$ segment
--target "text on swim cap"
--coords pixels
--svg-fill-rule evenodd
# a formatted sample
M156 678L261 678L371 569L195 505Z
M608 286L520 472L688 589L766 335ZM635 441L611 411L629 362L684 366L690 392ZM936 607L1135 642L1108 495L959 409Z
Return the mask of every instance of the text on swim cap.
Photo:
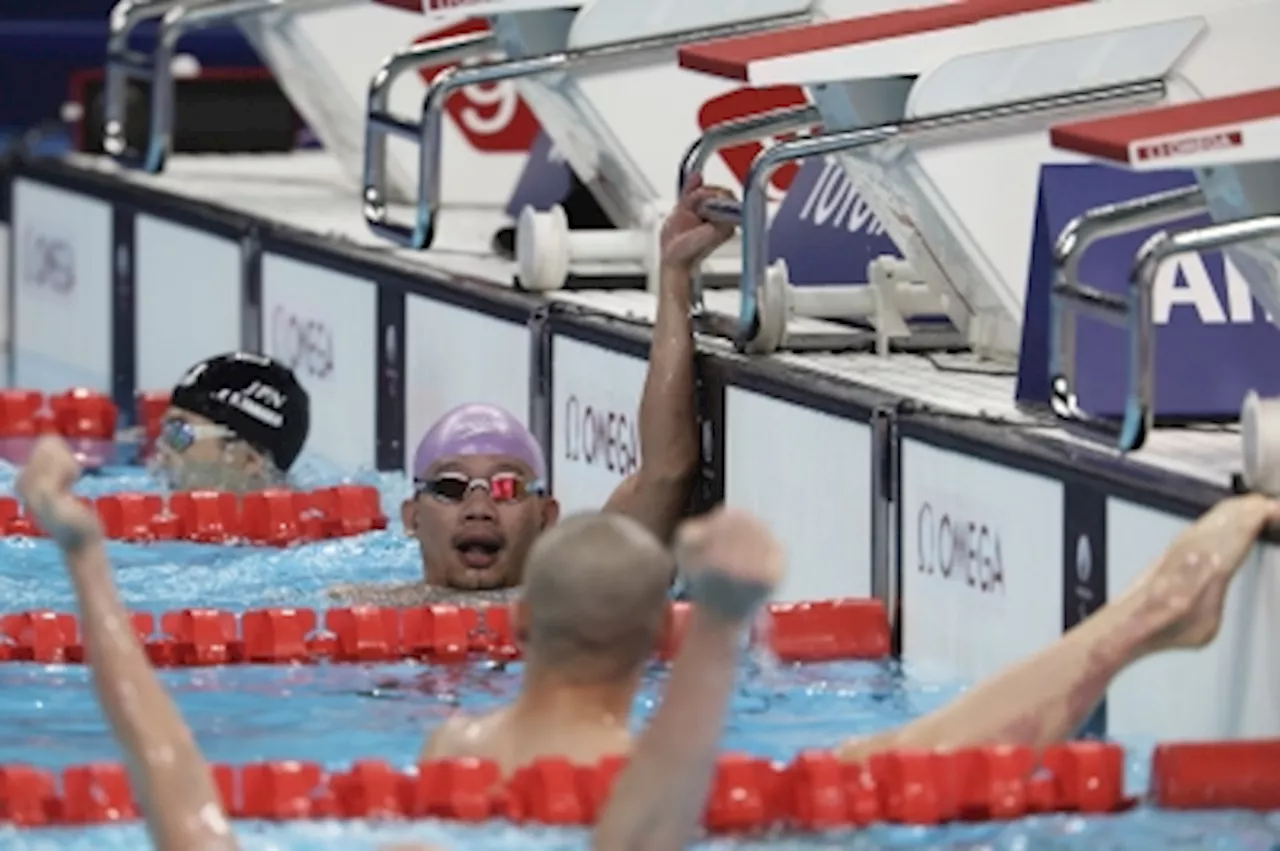
M275 387L260 381L255 381L242 391L223 389L212 395L215 399L239 410L246 415L272 428L280 428L285 420L280 412L288 397Z

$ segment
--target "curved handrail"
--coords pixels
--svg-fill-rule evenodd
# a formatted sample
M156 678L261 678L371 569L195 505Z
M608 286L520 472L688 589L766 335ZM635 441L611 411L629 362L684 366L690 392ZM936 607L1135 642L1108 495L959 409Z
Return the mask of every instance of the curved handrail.
M414 45L385 59L370 81L368 88L365 133L365 146L362 176L362 197L365 219L378 234L390 237L375 222L385 221L388 197L387 154L387 136L394 135L417 141L420 123L396 116L388 110L391 90L396 81L407 72L434 65L452 63L493 48L497 41L489 31L445 37Z
M1132 451L1140 446L1147 430L1138 424L1154 421L1145 401L1140 401L1131 418L1127 404L1125 419L1119 424L1086 416L1079 409L1074 390L1076 383L1076 316L1079 310L1113 324L1129 324L1133 308L1133 298L1108 293L1080 282L1079 265L1088 248L1098 241L1153 226L1165 224L1205 212L1206 202L1199 187L1192 185L1093 208L1070 221L1056 240L1054 248L1054 270L1050 300L1049 345L1049 374L1052 411L1072 430L1080 430L1091 438L1113 441L1121 452ZM1135 330L1140 337L1130 353L1150 350L1152 343L1146 338L1153 333L1149 323L1140 323Z
M740 307L734 345L745 351L758 332L759 323L757 295L764 285L768 262L766 186L773 172L786 162L869 147L897 138L912 138L959 129L969 126L1023 118L1029 115L1065 111L1102 102L1124 102L1162 96L1165 90L1164 80L1146 80L980 107L897 122L828 133L780 143L762 152L753 163L744 188L742 237L743 254Z
M807 20L808 15L786 15L599 45L522 58L488 61L465 67L456 66L446 69L436 76L424 97L418 135L420 150L419 183L413 222L407 223L390 221L385 205L365 204L366 221L374 232L396 243L415 249L428 248L433 238L435 218L440 206L440 152L438 145L445 104L453 93L468 86L512 80L604 62L648 50L669 49L689 41L708 40L744 34Z
M776 133L797 130L822 124L821 113L815 105L806 104L797 106L785 107L745 116L720 123L709 128L696 138L682 157L678 173L677 194L681 193L684 185L692 175L701 173L712 156L719 150L760 139Z
M103 132L103 148L112 157L123 158L127 152L127 82L132 77L150 77L152 73L144 57L129 50L130 39L139 25L149 20L161 18L171 10L181 5L186 0L120 0L113 7L109 15L109 31L106 54Z
M711 157L722 149L757 140L773 134L811 128L822 123L821 113L815 105L807 104L780 108L723 122L707 129L695 139L682 157L678 172L677 197L681 194L686 183L693 175L702 173ZM694 276L691 297L691 308L695 314L701 314L705 308L702 276L699 270Z
M1218 250L1249 242L1280 237L1280 215L1265 215L1205 226L1174 233L1162 232L1152 236L1138 252L1130 278L1131 303L1129 325L1130 364L1122 440L1128 437L1137 449L1154 425L1155 341L1152 295L1156 278L1164 264L1183 255Z
M184 0L121 0L112 11L108 46L104 116L104 148L114 159L155 174L162 170L172 146L175 83L173 75L173 60L182 37L192 31L230 23L242 17L286 9L318 11L352 4L360 0ZM127 81L131 77L151 79L150 105L151 112L146 144L140 158L132 159L128 150L126 105ZM156 44L150 58L128 51L129 38L140 22L160 18Z

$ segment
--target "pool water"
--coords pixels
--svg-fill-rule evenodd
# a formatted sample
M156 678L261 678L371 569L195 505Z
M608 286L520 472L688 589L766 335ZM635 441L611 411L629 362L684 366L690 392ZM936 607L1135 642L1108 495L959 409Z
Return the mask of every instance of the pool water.
M520 666L474 665L452 668L397 663L372 665L260 666L173 670L160 672L210 760L237 763L279 758L304 759L340 768L359 758L381 758L401 767L413 764L426 732L456 708L480 710L512 698L519 686ZM303 488L350 481L378 485L393 526L384 532L285 550L176 544L110 546L122 595L133 609L158 611L201 605L239 610L270 605L326 606L325 589L343 581L407 581L419 575L417 546L396 523L396 504L410 492L404 477L369 473L345 478L336 471L309 461L297 475ZM756 656L746 658L727 727L725 748L785 760L801 749L834 744L846 736L892 727L944 704L961 691L963 684L924 681L894 663L839 663L785 667ZM1039 817L1011 823L931 829L882 827L860 833L709 840L700 848L817 848L1080 849L1221 849L1225 851L1280 848L1280 818L1244 813L1170 814L1143 809L1117 817L1084 819L1070 816ZM0 663L0 763L23 762L50 768L121 757L93 695L87 667ZM315 822L278 824L240 823L237 828L247 849L376 848L382 843L412 839L479 851L584 848L584 832L492 824ZM0 611L34 608L74 609L72 590L51 543L9 538L0 542ZM83 829L16 830L0 825L0 849L141 849L149 846L140 825ZM159 489L143 470L119 469L83 479L79 489L86 494ZM663 666L652 667L635 705L637 727L654 708L665 677ZM1145 787L1148 747L1130 745L1129 786L1138 792ZM11 492L14 470L0 465L0 492Z

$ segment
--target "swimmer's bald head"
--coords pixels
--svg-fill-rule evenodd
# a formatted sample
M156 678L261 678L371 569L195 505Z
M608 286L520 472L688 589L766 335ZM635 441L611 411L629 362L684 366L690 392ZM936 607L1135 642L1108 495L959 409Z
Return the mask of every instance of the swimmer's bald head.
M636 676L651 655L665 623L669 590L675 568L670 552L644 526L623 515L592 512L571 516L543 534L531 552L525 567L525 583L516 615L530 665L553 666L558 675L596 683Z

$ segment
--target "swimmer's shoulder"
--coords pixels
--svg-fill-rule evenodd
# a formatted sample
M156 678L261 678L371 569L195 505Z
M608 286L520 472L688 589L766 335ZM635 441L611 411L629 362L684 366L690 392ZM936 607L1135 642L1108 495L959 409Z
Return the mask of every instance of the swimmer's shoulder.
M457 714L448 718L436 727L428 736L419 755L419 762L457 758L468 755L463 752L462 746L466 740L465 731L476 720L474 717L462 714Z
M498 710L484 715L472 715L456 713L445 720L429 735L420 755L419 761L461 758L465 757L492 758L497 746L496 739L505 710Z

